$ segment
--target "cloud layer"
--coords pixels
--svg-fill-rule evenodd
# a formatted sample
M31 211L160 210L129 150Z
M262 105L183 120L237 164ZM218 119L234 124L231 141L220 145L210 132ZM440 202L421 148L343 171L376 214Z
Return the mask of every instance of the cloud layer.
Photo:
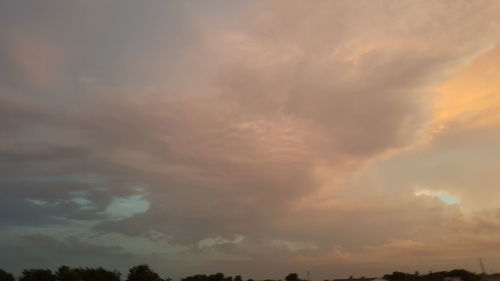
M1 3L0 92L0 235L6 239L0 245L10 256L1 262L14 270L28 266L56 266L61 262L93 264L92 253L107 258L120 257L121 263L100 261L121 270L135 263L148 262L165 274L176 276L200 271L242 273L252 277L283 276L286 272L312 270L321 278L355 274L376 275L393 270L422 270L464 267L475 270L473 263L479 254L496 263L500 202L494 200L500 163L495 157L498 140L498 67L498 6L489 1L417 2L383 1L331 2L279 1L230 4L215 1L214 6L193 2L99 2ZM440 193L456 197L459 204L450 204L428 194ZM36 259L28 252L37 251Z

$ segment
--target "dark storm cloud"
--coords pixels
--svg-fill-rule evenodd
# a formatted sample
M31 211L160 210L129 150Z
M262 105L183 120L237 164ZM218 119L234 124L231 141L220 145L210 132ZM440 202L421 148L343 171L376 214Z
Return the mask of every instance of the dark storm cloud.
M71 256L75 256L75 255L87 257L104 256L111 256L123 253L123 249L119 247L100 247L81 241L76 237L70 236L61 241L45 235L38 234L34 235L26 235L19 237L20 242L34 248L39 248L39 251L48 251L57 255Z
M23 268L30 267L37 267L44 265L54 270L62 264L76 267L87 266L94 267L101 266L105 263L125 272L126 267L122 264L136 264L140 262L140 258L130 254L120 247L116 246L98 246L82 241L78 238L73 236L68 236L58 239L42 234L35 234L31 235L24 235L18 236L11 240L3 240L12 244L2 244L2 248L7 255L1 255L0 260L3 266L7 266L16 272L20 273Z

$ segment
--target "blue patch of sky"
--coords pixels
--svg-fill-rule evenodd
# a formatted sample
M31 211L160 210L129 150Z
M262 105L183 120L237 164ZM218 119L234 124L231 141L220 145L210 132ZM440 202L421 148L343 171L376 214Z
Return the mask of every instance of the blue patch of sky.
M461 203L459 199L451 195L447 192L443 191L436 191L424 189L425 190L420 190L416 192L415 191L415 195L420 196L422 195L434 198L436 198L448 205L456 204Z
M120 197L113 199L109 206L106 208L105 212L110 216L116 218L123 218L130 217L136 214L143 213L149 210L150 206L150 203L143 195L139 194L138 195L134 195L127 197Z
M441 194L436 194L435 197L439 199L445 203L450 205L452 204L456 204L460 203L460 200L446 193L439 193Z

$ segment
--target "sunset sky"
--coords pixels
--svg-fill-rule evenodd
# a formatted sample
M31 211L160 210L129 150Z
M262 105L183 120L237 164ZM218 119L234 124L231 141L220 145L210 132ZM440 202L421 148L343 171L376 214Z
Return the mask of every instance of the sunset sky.
M423 272L461 268L480 272L478 257L482 257L488 272L500 272L500 1L384 1L302 0L270 1L0 0L0 267L18 274L22 268L70 266L102 266L123 271L134 265L146 263L162 275L175 278L198 273L242 274L244 278L282 278L291 271L303 276L309 270L314 281L351 276L377 276L394 271Z

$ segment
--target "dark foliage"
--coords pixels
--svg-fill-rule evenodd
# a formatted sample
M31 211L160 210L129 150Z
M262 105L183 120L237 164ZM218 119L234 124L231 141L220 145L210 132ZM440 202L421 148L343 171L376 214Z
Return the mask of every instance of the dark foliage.
M425 275L421 275L418 271L413 274L401 272L396 271L391 274L387 274L382 277L389 281L444 281L447 277L458 278L463 281L477 281L481 280L481 275L470 272L466 270L460 269L456 269L451 271L431 272Z
M19 279L19 281L56 281L56 277L52 272L51 270L47 269L30 269L22 271L22 275Z
M233 278L229 276L230 277L225 277L223 273L215 273L217 274L207 275L202 275L200 274L186 277L181 279L183 281L233 281ZM241 276L236 276L239 277L241 281Z
M0 270L0 281L15 281L15 279L13 275L12 274L5 271L1 269Z
M74 269L78 277L79 281L120 281L120 276L121 274L117 271L110 271L100 267L96 268L80 268Z
M150 269L148 265L139 265L133 267L129 269L129 272L126 281L163 281L163 279L155 272L151 269Z
M18 281L121 281L121 275L118 271L114 271L107 270L101 267L93 268L73 268L66 266L62 266L54 273L48 269L28 269L23 271ZM461 281L481 281L484 276L461 269L456 269L451 271L431 272L427 274L420 274L418 271L412 274L398 271L383 276L383 279L390 281L452 281L457 279ZM147 265L138 265L129 269L129 273L124 281L173 281L169 278L163 279ZM210 275L200 274L184 277L180 281L244 281L240 274L234 277L230 276L226 276L222 273L216 273ZM0 281L17 281L12 274L0 269ZM285 281L303 281L297 273L290 273L285 277ZM260 280L263 281L276 281L271 279ZM246 281L254 281L252 278Z
M79 279L78 272L75 270L67 266L62 266L55 272L56 280L57 281L78 281Z
M285 277L285 280L287 281L300 281L300 280L297 273L291 273L289 274Z

